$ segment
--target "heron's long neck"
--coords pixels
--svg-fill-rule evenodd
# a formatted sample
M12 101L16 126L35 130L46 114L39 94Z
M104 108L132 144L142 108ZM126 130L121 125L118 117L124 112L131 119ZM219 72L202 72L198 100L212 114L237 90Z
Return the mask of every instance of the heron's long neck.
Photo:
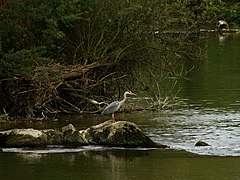
M121 107L123 105L127 98L127 95L125 93L124 96L123 100L120 101L119 104Z

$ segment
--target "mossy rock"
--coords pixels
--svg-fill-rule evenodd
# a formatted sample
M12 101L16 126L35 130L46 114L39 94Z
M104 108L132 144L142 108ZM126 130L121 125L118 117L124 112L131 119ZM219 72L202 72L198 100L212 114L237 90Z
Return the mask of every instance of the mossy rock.
M43 131L47 136L47 144L50 145L62 145L63 143L63 133L57 130L51 129L46 129L48 130L43 130Z
M135 124L130 122L125 121L121 121L115 122L111 120L91 127L85 130L77 131L72 124L66 126L62 128L62 131L51 129L42 130L28 129L14 129L6 131L0 131L0 147L34 147L38 148L45 147L48 145L78 146L87 145L99 145L113 147L126 147L135 148L139 147L144 148L164 148L168 147L168 146L153 142L149 137L145 135L141 129Z
M63 137L63 144L66 145L75 146L88 145L87 141L85 141L85 140L82 136L79 131L72 131L68 130L70 131L65 131Z
M4 146L9 147L39 147L46 146L47 144L47 135L38 130L30 129L14 129L16 130L12 130L12 131L6 138L6 140Z
M35 138L29 135L18 135L14 136L10 136L7 140L5 144L6 147L39 147L46 146L47 144L47 142L45 138Z
M135 124L130 122L125 121L121 121L115 122L110 120L98 125L90 127L84 131L84 136L90 144L94 144L106 146L117 147L132 147L130 148L142 147L147 148L166 147L168 147L163 145L157 144L144 134L140 128Z
M66 145L71 146L75 146L88 145L87 141L85 139L80 132L76 130L76 129L72 124L68 124L67 126L62 127L63 139L63 144Z

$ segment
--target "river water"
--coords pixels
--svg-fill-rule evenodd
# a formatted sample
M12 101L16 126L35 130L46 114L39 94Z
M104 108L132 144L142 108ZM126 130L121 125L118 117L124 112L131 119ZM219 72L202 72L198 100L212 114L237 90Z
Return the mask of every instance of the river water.
M170 179L240 179L240 137L239 139L240 130L240 35L236 34L229 34L222 36L215 34L211 34L203 44L203 47L206 51L206 60L196 67L194 71L188 74L188 80L183 80L177 85L183 89L176 95L178 99L183 102L181 107L171 110L163 110L159 112L135 112L128 114L116 114L117 120L127 120L135 123L153 140L170 146L169 150L145 149L128 149L96 147L81 147L74 149L50 148L46 150L12 149L4 149L5 153L0 153L0 179L6 180L23 179L51 179L55 180L68 179L108 179ZM11 127L15 127L56 128L61 127L69 123L73 123L78 129L84 129L92 125L105 121L107 117L99 117L97 114L92 116L65 116L63 119L56 122L46 122L15 124L11 124ZM193 146L199 141L204 141L211 146L199 147ZM1 129L7 129L9 125L1 125Z

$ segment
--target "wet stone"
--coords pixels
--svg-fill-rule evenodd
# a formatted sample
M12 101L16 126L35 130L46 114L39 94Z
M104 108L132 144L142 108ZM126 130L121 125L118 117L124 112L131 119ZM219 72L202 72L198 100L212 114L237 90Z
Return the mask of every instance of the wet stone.
M0 140L3 142L3 146L8 147L39 147L46 146L47 142L47 138L46 134L42 133L43 132L39 130L29 129L14 129L14 130L7 132L6 132L4 140Z
M78 131L72 124L63 127L62 131L51 129L40 130L30 129L14 129L6 131L0 131L0 147L45 147L49 145L77 146L88 145L96 145L112 147L143 148L166 148L167 146L154 142L147 136L143 132L136 124L126 121L120 121L116 122L111 120L100 124L90 127L85 130Z
M207 143L202 141L198 141L195 145L196 146L211 146Z
M43 130L43 131L47 136L47 145L61 145L63 144L62 140L63 142L63 133L58 130L50 129L46 129L48 130Z
M95 126L93 126L85 130L83 134L84 134L85 139L87 140L89 144L93 144L106 146L115 147L139 147L146 148L167 147L154 142L142 132L142 131L136 124L129 122L125 121L121 121L115 122L110 120Z

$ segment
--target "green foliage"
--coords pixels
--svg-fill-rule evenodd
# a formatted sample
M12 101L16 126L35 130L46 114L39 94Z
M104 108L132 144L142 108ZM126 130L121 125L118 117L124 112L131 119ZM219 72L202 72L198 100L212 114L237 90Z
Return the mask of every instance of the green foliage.
M90 97L103 102L103 96L108 92L112 95L118 90L132 88L147 89L154 93L160 91L159 86L163 77L182 76L187 70L186 61L196 59L198 50L192 40L191 33L202 26L207 21L215 23L217 19L228 18L239 22L239 2L227 2L220 0L185 0L169 1L153 0L149 1L141 0L132 1L128 0L13 0L2 0L0 8L0 75L1 79L17 77L17 83L10 83L8 91L9 98L14 98L27 104L28 109L23 109L24 114L31 114L36 104L44 106L48 110L53 110L53 106L60 106L66 108L79 110L79 108L87 109L84 97ZM28 92L28 96L15 97L16 94L23 94L17 91ZM17 106L18 101L14 100L6 107ZM150 88L149 82L156 83ZM21 89L13 86L21 85ZM31 97L31 101L23 99ZM20 82L23 78L26 84ZM226 8L230 4L231 9ZM30 85L31 91L27 90Z
M30 78L34 76L34 70L36 66L41 66L42 63L45 63L49 61L47 58L43 58L39 56L39 52L36 52L38 51L34 49L30 50L23 49L14 53L12 52L11 51L3 55L1 59L0 60L0 67L1 75L5 77L17 76L26 77Z
M45 0L26 0L22 1L16 0L8 0L5 4L1 9L1 16L0 31L2 39L2 51L7 52L11 50L16 51L23 49L29 49L34 48L40 46L44 46L48 48L60 48L61 43L65 41L65 37L63 33L60 28L59 23L68 24L73 20L79 18L80 14L74 6L74 0L53 0L49 1Z
M89 1L71 0L5 0L0 10L1 14L0 28L1 42L0 64L2 77L20 77L15 83L8 83L8 96L13 99L6 107L13 111L18 108L12 108L13 104L21 108L22 114L31 115L36 105L41 106L48 110L52 110L54 105L71 109L86 109L86 101L80 97L92 97L97 100L102 101L102 95L108 93L113 94L120 88L125 89L136 87L137 82L146 83L145 79L153 78L155 83L163 76L178 75L184 63L183 59L187 46L183 42L189 36L185 34L172 35L171 32L179 26L178 30L189 30L189 20L178 20L180 15L186 15L180 10L175 11L174 3L168 4L159 0L149 1L142 0L134 1L125 1L119 0L109 1L93 0ZM21 84L21 77L25 80ZM20 84L21 88L14 87Z
M199 27L205 28L207 26L211 26L211 28L213 28L217 21L222 19L225 20L231 24L238 23L239 25L240 19L239 13L240 11L240 4L238 1L218 0L188 0L190 1L182 0L178 0L172 2L171 6L180 13L181 20L184 21L188 21L195 25Z
M225 16L227 21L232 23L234 24L238 24L238 28L240 25L240 2L236 1L237 2L228 2L228 6L225 9L225 13L226 11Z

